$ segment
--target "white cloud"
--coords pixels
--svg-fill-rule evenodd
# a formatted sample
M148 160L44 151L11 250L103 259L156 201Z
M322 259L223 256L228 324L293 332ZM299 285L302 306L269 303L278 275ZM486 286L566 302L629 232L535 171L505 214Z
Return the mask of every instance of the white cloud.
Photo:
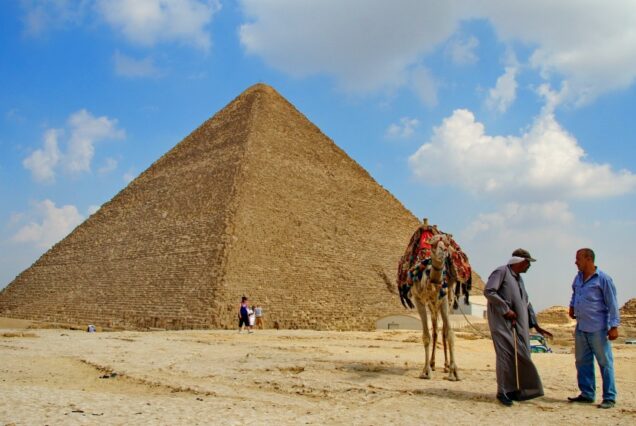
M9 221L7 224L7 228L11 228L15 227L24 220L25 214L23 213L18 213L14 212L10 214Z
M433 107L437 105L437 84L431 72L425 67L419 66L413 70L411 74L411 86L412 88L423 104L429 107Z
M25 12L23 17L24 23L24 33L30 36L39 36L49 30L66 28L71 25L79 24L83 19L90 3L90 0L21 0L21 5Z
M260 56L271 66L292 75L300 77L316 74L327 74L336 76L340 87L348 91L361 92L402 86L406 81L408 68L416 64L420 56L431 52L436 45L449 37L457 25L452 6L444 2L422 2L418 0L406 0L398 4L377 0L351 0L344 2L333 0L302 2L294 0L264 1L254 0L242 0L241 5L249 21L240 27L240 40L248 53Z
M57 142L60 135L61 131L57 129L48 129L44 135L44 148L35 150L30 156L23 160L23 166L31 172L33 179L39 182L45 182L52 183L55 179L55 170L60 160L61 155Z
M567 0L556 2L547 0L502 2L493 0L481 2L477 13L491 21L501 39L508 42L519 41L529 46L535 46L530 58L530 64L545 76L562 77L570 83L570 100L580 104L589 102L602 93L627 87L634 83L636 75L636 3L630 0L618 0L610 2Z
M537 200L550 200L566 198L599 198L621 195L636 190L636 175L627 170L613 171L608 164L596 164L586 160L584 151L578 144L575 138L562 128L556 121L553 114L545 113L536 118L529 131L520 136L490 136L485 133L484 125L476 121L474 115L469 110L457 110L436 128L430 141L422 146L409 159L410 166L417 177L430 184L446 184L459 187L474 193L505 196L514 196L519 193Z
M214 14L222 8L219 0L98 0L97 9L105 21L124 35L129 41L144 46L153 46L160 42L171 41L177 41L192 45L206 51L211 48L211 36L207 28L211 22Z
M84 220L74 205L67 205L57 208L51 200L47 199L43 201L35 204L35 211L31 213L36 217L38 221L32 221L19 229L12 239L14 242L27 243L31 243L40 248L47 249L63 238L78 225Z
M39 182L50 182L54 181L57 169L61 167L72 173L89 172L95 149L94 145L102 140L121 139L125 137L125 131L117 127L117 119L110 119L106 116L96 117L86 110L82 109L72 114L68 120L68 132L70 136L67 141L65 153L60 150L58 141L63 132L55 129L50 129L45 132L44 139L44 148L36 150L23 161L23 166L31 171L33 179Z
M50 30L61 30L97 19L105 22L131 42L143 46L153 46L159 43L176 41L191 45L206 51L211 47L211 36L208 27L213 17L221 8L220 0L21 0L23 10L24 32L30 36L39 36Z
M478 61L478 57L475 52L475 49L479 46L479 42L477 38L473 36L470 36L465 39L456 38L452 40L446 48L445 51L446 56L450 57L453 63L460 65L467 65L476 63Z
M561 228L566 227L572 224L574 220L574 216L565 202L559 201L550 201L552 202L522 204L513 202L505 204L501 210L493 213L479 214L477 218L471 223L463 233L463 236L471 240L484 234L491 234L495 233L501 235L510 234L511 230L523 230L523 232L528 232L535 233L550 223L551 227ZM527 236L522 239L527 241Z
M109 157L105 161L103 165L98 169L98 173L101 174L107 174L113 171L117 168L118 164L117 160Z
M542 109L542 114L552 114L558 105L559 105L566 101L569 95L569 86L567 82L563 82L561 89L557 92L552 89L549 84L546 83L539 86L536 91L540 96L544 98L545 103Z
M340 88L355 92L367 92L404 86L408 81L408 69L421 62L442 43L452 37L463 21L483 19L491 23L500 40L511 45L531 49L529 65L546 78L555 78L560 82L566 80L570 86L568 101L580 104L591 101L600 94L630 86L636 77L636 4L630 0L618 0L607 3L589 0L536 1L530 2L520 0L503 2L494 0L441 2L406 0L398 4L376 0L301 2L294 0L242 0L241 5L248 21L240 27L240 39L247 52L261 57L270 66L292 75L300 77L317 74L327 74L335 77ZM467 40L451 44L450 55L460 61L473 59L474 40L469 35Z
M590 0L534 1L458 0L450 2L403 0L397 4L380 0L328 0L309 2L293 0L241 0L240 5L246 18L239 30L240 41L247 52L259 56L272 67L297 77L321 74L334 76L339 87L347 91L362 93L395 89L417 81L410 78L409 69L422 62L443 43L452 40L445 51L455 63L471 63L477 59L474 51L479 43L473 35L457 36L456 31L463 22L480 19L489 21L501 42L530 49L529 66L545 78L569 83L568 102L584 104L609 91L624 89L632 85L636 79L636 5L632 0L601 2ZM83 22L89 10L132 42L144 46L152 46L162 42L182 42L207 51L211 45L210 23L221 8L220 0L52 0L48 1L24 0L26 32L37 34L48 28L62 28ZM151 64L137 64L147 72Z
M467 35L463 39L455 34L462 22L481 19L489 21L501 42L530 49L529 65L547 80L552 78L569 83L568 102L584 104L609 91L624 89L632 85L636 79L636 4L631 0L600 2L592 0L538 0L531 2L516 0L503 2L496 0L439 2L415 0L403 0L397 4L380 0L328 0L309 2L293 0L241 0L240 4L247 20L239 28L240 40L247 52L262 57L267 64L289 74L301 77L318 74L333 75L342 89L354 92L365 92L402 87L410 82L408 69L420 63L444 42L451 40L446 51L455 63L469 63L477 59L474 51L478 44L475 36ZM62 28L83 22L88 10L97 15L131 42L145 46L174 41L186 43L207 51L211 45L210 23L221 8L220 0L53 0L47 1L23 0L27 33L38 34L49 28Z
M488 97L485 104L491 109L495 109L502 113L506 111L516 98L517 82L516 83L517 67L511 66L505 67L505 73L497 79L495 87L489 90Z
M407 117L403 117L399 119L399 123L394 123L389 126L386 131L385 136L390 139L403 138L407 138L411 137L414 133L415 129L420 125L419 120L412 118Z
M123 54L118 51L116 51L113 57L115 68L115 73L120 76L133 78L142 77L158 77L162 74L159 68L158 69L151 58L136 59Z
M90 171L90 165L94 152L94 144L99 141L106 139L121 139L125 137L125 132L117 128L117 120L109 118L105 116L99 117L95 117L87 111L83 109L70 116L68 122L71 129L71 136L68 143L68 151L66 152L64 160L66 169L74 173L86 171Z

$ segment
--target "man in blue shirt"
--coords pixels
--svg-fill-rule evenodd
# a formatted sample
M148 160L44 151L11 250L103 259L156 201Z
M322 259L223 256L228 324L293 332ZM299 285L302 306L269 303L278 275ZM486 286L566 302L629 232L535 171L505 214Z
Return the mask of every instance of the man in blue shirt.
M611 408L615 405L616 393L612 350L609 341L617 339L620 320L615 286L611 277L603 272L595 266L595 254L590 248L584 248L577 251L576 256L576 264L579 271L574 280L572 286L573 291L569 309L569 316L577 321L575 333L575 352L578 386L581 392L579 396L567 398L571 402L590 403L594 402L596 387L595 383L594 358L598 361L603 383L603 397L599 408Z

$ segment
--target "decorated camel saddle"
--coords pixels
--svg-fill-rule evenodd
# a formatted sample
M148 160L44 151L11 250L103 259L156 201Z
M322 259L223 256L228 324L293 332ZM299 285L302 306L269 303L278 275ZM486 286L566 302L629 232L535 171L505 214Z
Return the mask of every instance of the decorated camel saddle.
M421 280L424 274L429 275L431 266L431 253L432 245L443 238L448 246L449 254L438 297L442 298L450 291L454 291L457 297L462 289L466 296L466 302L468 302L467 296L471 286L471 269L468 257L453 238L451 234L447 234L439 230L436 225L428 225L428 220L424 219L422 224L417 228L411 237L404 254L401 258L398 265L397 285L401 303L408 308L415 308L410 298L410 291L414 280ZM449 289L449 285L457 287Z

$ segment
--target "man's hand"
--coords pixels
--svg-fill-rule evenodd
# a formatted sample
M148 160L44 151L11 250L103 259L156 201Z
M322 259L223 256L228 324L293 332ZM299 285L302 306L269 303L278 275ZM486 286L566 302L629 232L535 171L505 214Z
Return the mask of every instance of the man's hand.
M543 329L538 325L537 325L534 327L537 332L543 336L552 339L553 337L552 333L548 332L547 330Z
M608 334L608 339L610 340L614 340L618 338L619 336L618 328L617 327L613 327L609 329Z
M571 319L576 319L576 317L574 313L574 309L573 307L569 307L569 311L568 314Z
M510 310L503 315L507 320L513 321L516 321L517 317L517 315L514 311Z

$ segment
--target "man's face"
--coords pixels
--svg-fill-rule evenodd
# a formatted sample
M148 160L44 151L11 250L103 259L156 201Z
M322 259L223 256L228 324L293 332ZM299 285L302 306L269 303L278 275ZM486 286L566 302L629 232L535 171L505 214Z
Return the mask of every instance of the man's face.
M524 260L522 263L523 266L521 272L523 273L527 272L531 265L531 262L528 260Z
M585 256L583 252L577 252L576 254L576 258L575 263L579 271L584 271L591 260L591 259Z
M527 272L530 266L530 261L526 260L522 261L522 262L512 265L512 268L516 274L517 272L518 274Z

